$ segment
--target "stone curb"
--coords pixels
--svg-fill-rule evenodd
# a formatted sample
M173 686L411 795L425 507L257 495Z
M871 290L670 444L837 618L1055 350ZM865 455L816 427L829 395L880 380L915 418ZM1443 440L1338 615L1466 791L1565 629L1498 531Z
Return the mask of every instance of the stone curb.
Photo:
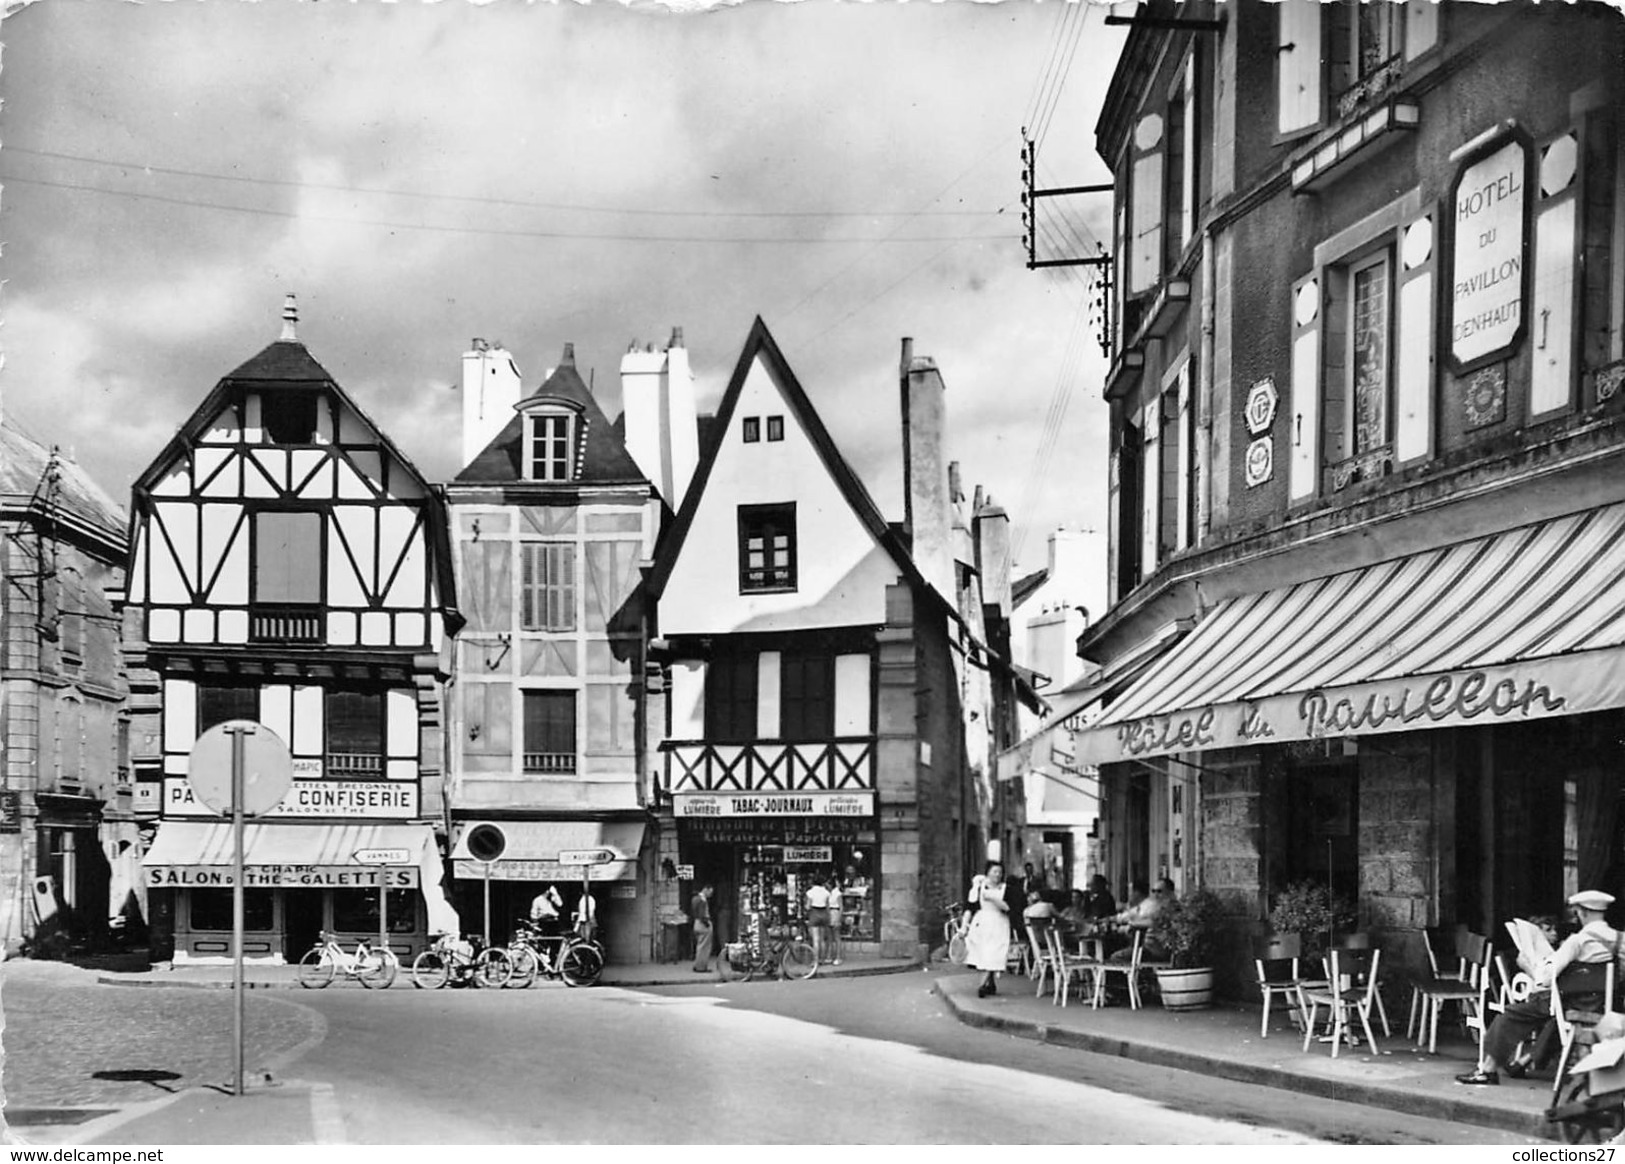
M933 987L961 1023L1044 1043L1236 1081L1254 1084L1450 1122L1469 1124L1546 1139L1557 1139L1555 1127L1538 1115L1370 1084L1311 1076L1190 1051L1059 1027L1010 1016L996 1015L965 1007L939 982Z

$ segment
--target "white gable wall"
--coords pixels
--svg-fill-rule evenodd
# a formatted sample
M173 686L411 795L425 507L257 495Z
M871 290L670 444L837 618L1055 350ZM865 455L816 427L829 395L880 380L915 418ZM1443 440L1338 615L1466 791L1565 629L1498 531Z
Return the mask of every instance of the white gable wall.
M862 524L830 474L760 356L749 371L687 535L659 603L662 634L708 634L876 624L885 622L885 587L898 579L897 565ZM797 589L793 592L739 593L738 506L795 502ZM761 440L747 444L742 441L742 420L747 417L761 417ZM767 441L767 417L784 417L784 440Z

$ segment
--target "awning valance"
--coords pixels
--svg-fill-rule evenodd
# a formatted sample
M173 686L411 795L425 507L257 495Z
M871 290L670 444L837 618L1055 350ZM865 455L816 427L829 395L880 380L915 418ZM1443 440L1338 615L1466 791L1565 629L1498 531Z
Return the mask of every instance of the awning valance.
M585 879L606 882L636 880L638 858L646 825L642 821L610 822L579 820L519 821L473 821L461 822L453 848L454 872L458 878L482 879L487 875L486 864L472 858L467 845L468 833L479 824L500 828L506 840L502 856L490 866L489 875L494 880L527 881L577 881ZM598 865L561 864L560 854L608 849L612 859Z
M1527 720L1625 706L1625 504L1617 504L1222 603L1074 740L1076 762L1087 764L1283 741Z

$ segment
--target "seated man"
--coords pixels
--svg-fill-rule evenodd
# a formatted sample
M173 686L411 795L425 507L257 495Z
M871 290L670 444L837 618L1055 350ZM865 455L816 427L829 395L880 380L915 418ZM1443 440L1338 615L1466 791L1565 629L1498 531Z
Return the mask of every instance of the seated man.
M1536 967L1535 981L1549 988L1533 992L1522 1002L1510 1003L1486 1029L1480 1061L1475 1071L1455 1078L1465 1085L1497 1085L1502 1067L1515 1078L1522 1078L1528 1069L1512 1060L1517 1047L1544 1027L1551 1013L1551 983L1557 981L1564 987L1563 1001L1570 1009L1601 1010L1604 989L1597 983L1576 983L1573 989L1559 977L1571 970L1571 981L1583 966L1603 966L1619 957L1622 935L1607 925L1603 915L1615 898L1599 891L1584 891L1567 899L1581 927L1561 944L1543 966Z
M1083 890L1075 889L1071 891L1071 902L1061 915L1061 920L1075 932L1083 932L1094 918L1089 911L1086 895Z
M1044 898L1042 892L1038 889L1028 889L1026 897L1027 903L1023 911L1023 917L1029 920L1037 919L1052 920L1057 916L1053 905Z
M1118 912L1117 903L1110 890L1108 881L1103 875L1097 874L1092 877L1090 889L1085 899L1089 916L1094 919L1108 919Z

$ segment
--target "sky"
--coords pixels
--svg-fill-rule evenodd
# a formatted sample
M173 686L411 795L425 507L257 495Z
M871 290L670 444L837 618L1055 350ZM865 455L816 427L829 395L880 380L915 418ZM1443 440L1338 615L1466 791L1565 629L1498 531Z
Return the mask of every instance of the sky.
M509 348L532 391L570 343L610 417L620 412L618 362L630 344L662 343L681 325L704 411L715 406L755 317L764 319L839 445L890 518L902 516L897 377L902 337L938 363L948 389L949 454L1012 515L1022 570L1041 567L1050 528L1105 529L1107 427L1101 354L1086 268L1027 270L1021 234L1022 127L1036 137L1039 188L1110 181L1094 150L1094 124L1123 38L1104 7L1033 0L860 3L751 1L707 10L581 3L37 0L4 19L0 125L0 409L42 444L62 446L119 500L220 378L278 337L284 294L298 295L300 340L431 481L459 471L460 358L476 335ZM1039 257L1084 253L1109 240L1109 194L1044 200Z

